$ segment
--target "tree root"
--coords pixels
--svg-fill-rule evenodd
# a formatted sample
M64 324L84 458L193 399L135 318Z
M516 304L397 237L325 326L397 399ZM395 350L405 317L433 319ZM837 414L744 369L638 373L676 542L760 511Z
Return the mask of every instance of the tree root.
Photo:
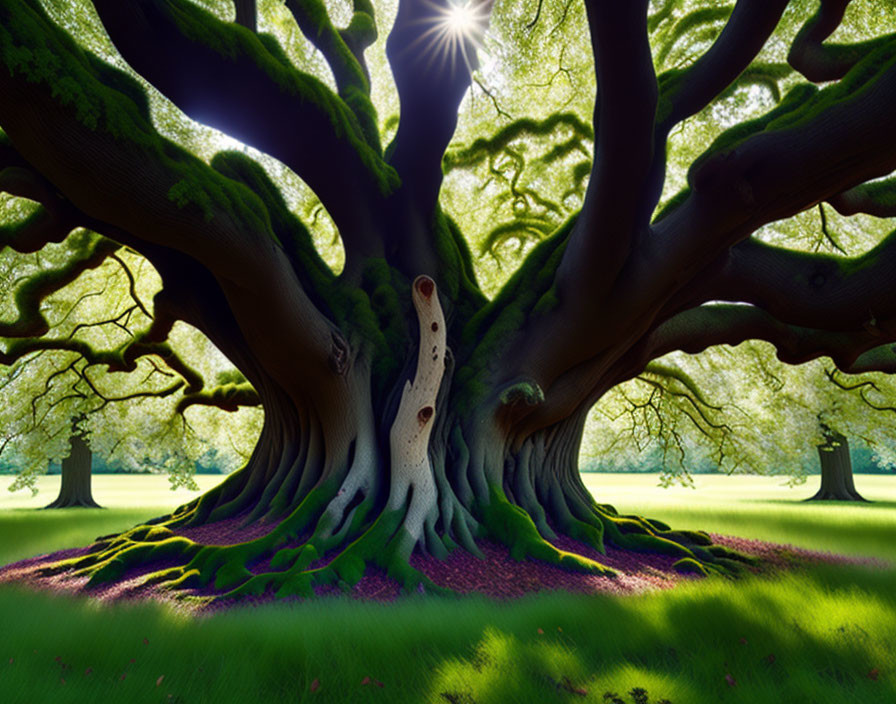
M410 565L409 557L414 549L422 549L428 540L416 541L407 529L409 500L398 510L383 509L371 523L368 518L371 508L364 500L352 510L353 516L334 532L332 516L325 511L334 491L319 487L286 519L265 536L235 545L203 545L177 534L164 524L143 525L98 542L90 554L57 562L43 569L44 574L68 573L89 578L88 589L119 580L132 568L155 564L176 565L142 575L140 583L181 598L192 598L198 590L212 587L216 593L206 598L211 602L273 593L277 598L292 596L311 598L319 587L336 587L348 592L375 566L398 583L404 593L453 594ZM713 543L706 533L668 530L662 523L631 516L619 516L609 507L593 504L589 521L570 514L566 521L551 523L554 530L605 552L605 543L626 550L675 556L674 569L682 574L736 576L757 560ZM493 486L489 504L475 506L470 514L477 517L476 537L498 541L509 549L512 560L535 559L573 571L608 577L618 576L616 570L586 556L560 549L540 534L530 516ZM457 549L459 544L447 534L436 536L447 552ZM270 568L257 574L251 567L270 557Z

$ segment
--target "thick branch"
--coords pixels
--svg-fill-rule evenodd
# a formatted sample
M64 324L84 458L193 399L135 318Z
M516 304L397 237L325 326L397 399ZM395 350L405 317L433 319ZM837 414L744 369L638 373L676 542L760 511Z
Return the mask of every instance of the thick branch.
M793 41L788 57L788 62L809 80L817 83L837 80L842 78L860 61L874 50L891 39L892 35L849 45L836 44L824 45L824 40L832 34L841 24L845 11L851 0L821 0L818 10L804 25Z
M42 206L21 222L0 222L0 248L7 246L20 253L28 253L37 251L47 244L61 242L77 226L76 211L63 199L56 194L50 184L31 169L20 166L8 166L0 171L0 192L5 192L15 196L39 202Z
M840 214L847 216L862 213L882 218L896 217L896 177L885 180L862 184L832 197L827 200Z
M185 0L124 3L113 0L96 0L96 8L113 42L128 62L190 117L215 127L281 160L301 176L329 209L343 234L357 230L356 209L340 207L346 192L371 197L394 187L394 175L383 165L375 147L368 142L355 114L319 80L297 71L277 49L237 25L222 22Z
M896 351L892 344L881 344L882 336L863 330L846 332L821 330L782 323L769 313L755 306L727 304L712 304L698 307L678 314L655 329L647 339L647 347L651 356L657 357L675 350L695 354L711 346L722 344L737 345L747 340L754 339L769 341L777 348L779 360L797 365L822 356L830 356L841 371L852 373L868 371L896 371ZM888 338L896 339L896 319L890 322Z
M768 83L773 86L773 93L780 95L775 77L780 74L780 68L751 66L756 78L747 77L751 64L775 28L787 4L787 0L739 0L720 35L708 50L689 67L667 71L658 78L660 92L655 139L656 145L665 145L674 126L702 109L736 85L739 76ZM656 148L648 182L647 196L650 207L655 207L662 193L666 170L666 149Z
M647 225L650 214L643 201L644 185L654 153L653 135L657 95L656 80L646 28L648 2L642 0L622 3L603 0L592 0L586 3L599 93L595 106L595 157L582 211L558 273L562 291L579 300L597 295L608 288L631 249L633 239Z
M896 300L892 288L892 276L896 266L896 230L881 243L863 255L852 259L793 251L750 240L743 242L732 249L726 265L719 273L714 284L706 287L706 295L714 299L734 300L753 304L767 311L783 323L826 330L875 330L881 320L896 318Z
M261 360L287 384L327 373L334 328L308 298L286 253L273 234L264 204L248 188L216 172L159 135L122 88L131 79L118 71L114 90L98 81L95 66L66 34L36 10L26 9L17 3L0 7L0 44L3 48L34 47L20 56L34 57L0 72L0 123L14 145L76 208L99 224L94 230L118 229L137 242L138 251L174 249L211 271L247 341ZM80 86L77 101L55 87L66 80ZM38 46L58 57L55 62L43 62ZM291 345L271 345L275 331ZM102 74L108 78L115 70L107 66Z
M467 33L459 30L451 23L451 12L455 5L449 0L400 0L396 20L387 42L387 51L401 105L399 128L390 149L390 162L398 172L408 201L419 203L424 217L429 218L434 210L442 176L441 159L456 127L459 105L470 83L471 75L477 64L476 46L487 27L493 0L473 0L468 8L472 18L472 26Z
M790 216L868 180L890 173L896 166L896 145L891 138L892 124L889 118L896 109L896 62L883 48L879 56L872 56L841 83L804 96L794 96L789 110L777 115L761 131L741 141L724 140L700 159L689 175L691 191L654 226L655 235L644 249L641 268L630 273L636 281L665 271L671 286L690 281L728 248L763 225Z
M663 142L673 126L702 109L721 93L747 68L760 51L775 28L788 3L787 0L738 0L722 32L710 48L688 68L669 71L660 76L660 103L658 119L658 131Z
M376 112L370 99L370 79L363 56L364 50L376 40L377 32L373 7L369 0L355 0L353 16L349 27L340 33L332 23L323 0L287 0L286 4L306 38L320 50L332 70L339 95L352 110L358 120L365 139L377 152L381 151Z

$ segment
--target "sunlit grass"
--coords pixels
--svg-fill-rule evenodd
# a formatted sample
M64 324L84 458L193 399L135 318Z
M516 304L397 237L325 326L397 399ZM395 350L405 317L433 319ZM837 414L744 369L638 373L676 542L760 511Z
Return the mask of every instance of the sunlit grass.
M44 476L38 479L39 494L33 497L29 491L9 492L5 488L13 479L6 476L0 477L0 565L54 550L82 546L90 543L98 536L116 532L170 511L177 506L196 497L200 493L181 489L171 491L166 477L161 475L96 475L93 479L93 496L105 509L87 509L37 510L52 501L58 492L60 476ZM220 475L199 475L195 478L203 491L212 488L224 478Z
M628 704L633 687L644 688L653 704L666 697L672 704L795 702L896 702L896 674L890 662L896 636L896 572L824 566L774 579L699 580L665 591L634 597L543 595L513 603L414 599L390 605L325 600L234 611L195 621L156 604L102 606L89 601L31 593L9 586L0 587L0 701L16 703L111 701L194 704L205 702L388 702L490 704L510 702L603 702L605 692L616 692ZM712 517L717 531L757 538L764 530L790 532L777 540L805 537L805 547L823 547L829 537L815 535L826 516L835 524L845 551L863 555L874 530L892 532L892 510L877 504L861 508L789 504L756 478L711 478L719 484L696 491L651 489L649 477L590 475L604 487L598 496L623 508L696 522ZM81 544L100 533L122 528L182 502L187 494L176 492L167 505L80 511L0 511L0 562L22 552L21 541L27 539L31 554ZM863 492L886 501L893 477L872 488L862 476ZM741 482L730 492L724 479ZM803 486L794 498L810 492Z
M586 485L599 501L613 504L621 513L637 513L662 520L680 529L698 529L795 545L810 549L877 557L896 562L896 484L896 476L880 475L856 475L856 487L871 503L807 502L802 500L816 492L819 477L810 477L805 485L789 487L783 477L695 475L696 490L681 486L664 489L657 487L657 474L582 474Z

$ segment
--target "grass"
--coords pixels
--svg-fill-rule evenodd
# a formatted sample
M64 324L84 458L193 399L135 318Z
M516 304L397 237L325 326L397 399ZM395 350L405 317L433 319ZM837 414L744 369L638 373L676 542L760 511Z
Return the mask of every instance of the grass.
M115 701L194 704L204 702L403 702L482 704L512 702L604 702L604 692L617 692L625 704L636 701L626 693L638 686L646 690L651 704L665 698L674 704L794 702L896 702L896 671L890 661L896 642L896 572L827 566L777 579L699 580L667 591L633 597L546 595L504 605L472 598L456 601L414 599L391 605L328 601L239 610L196 621L156 604L102 606L89 601L29 593L13 587L0 587L0 701L25 703ZM808 488L781 490L764 478L715 477L699 491L652 489L656 477L588 475L589 484L599 479L598 499L667 520L750 537L769 537L827 550L834 534L843 551L865 555L874 530L894 532L890 507L805 506L785 497L809 494ZM0 562L22 551L6 528L15 524L15 534L35 533L31 544L41 551L70 546L72 537L125 527L157 506L80 511L76 529L49 512L0 509ZM873 489L862 476L860 490L884 503L896 500L896 478L876 477ZM895 557L882 539L873 541L872 555ZM112 506L97 489L97 500ZM837 528L825 530L825 517ZM139 478L109 477L124 482Z
M585 484L599 501L613 504L621 513L637 513L662 520L680 529L698 529L795 545L816 550L883 558L896 564L896 485L896 476L878 475L856 475L856 488L871 503L803 502L817 490L820 477L810 477L804 485L789 487L783 477L695 475L696 489L678 486L664 489L657 487L657 475L631 474L582 474Z
M93 497L104 509L69 509L38 511L58 494L60 476L38 477L38 495L32 495L29 491L9 492L5 490L12 477L0 477L0 565L54 550L85 545L98 536L118 531L153 517L167 513L177 506L190 500L200 494L182 488L171 492L166 476L159 475L96 475L93 480ZM224 478L220 475L199 475L195 478L203 491L210 489Z

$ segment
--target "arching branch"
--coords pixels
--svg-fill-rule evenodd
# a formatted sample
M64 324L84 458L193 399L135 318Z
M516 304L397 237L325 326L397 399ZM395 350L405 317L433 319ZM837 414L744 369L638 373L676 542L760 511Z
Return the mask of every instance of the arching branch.
M705 396L693 379L682 370L676 367L670 365L657 362L650 362L644 369L644 373L679 384L682 387L695 399L696 403L710 410L721 410L720 406L712 404Z
M756 305L784 323L825 330L865 330L882 335L881 322L896 317L896 299L893 295L892 273L896 267L896 230L878 245L863 255L853 258L799 252L768 245L753 239L742 242L732 249L726 264L706 290L706 295L713 299L740 301Z
M841 24L847 7L852 0L821 0L817 10L805 23L793 41L788 57L788 62L809 80L818 83L841 79L863 59L873 51L889 42L894 35L889 35L854 44L825 44L824 42Z
M896 108L896 62L884 50L840 83L818 91L810 89L795 91L772 114L772 120L757 120L763 131L746 130L750 136L738 141L735 135L724 135L696 162L689 175L690 188L654 225L655 235L644 248L642 263L663 261L663 269L679 281L699 280L695 275L726 250L768 222L786 218L863 182L888 174L896 167L896 146L889 137L891 126L886 117ZM640 276L650 276L643 266Z
M657 125L658 133L664 141L672 127L686 118L698 112L724 91L751 63L758 54L775 28L788 3L787 0L738 0L721 33L712 46L690 66L684 69L674 69L659 76L660 96Z
M751 339L763 340L775 345L779 359L787 363L798 364L823 356L831 357L839 369L850 374L868 371L896 372L896 352L892 343L881 344L881 337L864 330L840 331L822 330L783 323L766 311L752 305L722 304L708 304L680 313L656 328L645 340L650 356L659 356L678 349L693 354L712 346L721 344L736 345ZM889 327L896 333L896 320L892 320Z
M47 244L61 242L77 226L76 211L63 199L58 196L48 182L28 167L17 165L4 166L0 161L0 192L38 202L42 206L24 220L0 223L0 248L9 247L18 252L25 253L35 252Z
M309 381L327 372L334 327L308 297L283 246L278 241L263 202L247 187L222 175L156 133L150 121L129 96L135 84L126 75L107 66L98 74L94 63L63 32L38 11L15 3L0 8L0 45L42 47L60 57L54 64L14 65L0 73L0 89L6 98L0 104L0 123L17 150L55 186L88 219L86 224L96 231L120 230L140 252L155 251L163 259L165 250L178 252L212 275L213 285L222 292L245 340L283 379ZM273 329L295 340L289 354L265 341ZM74 81L80 88L78 104L54 87L62 80ZM114 75L115 89L102 83Z
M358 229L356 220L347 220L356 209L335 207L343 201L346 191L371 198L394 187L394 176L381 160L377 144L371 142L359 119L342 98L334 95L322 82L295 69L278 47L234 24L224 23L187 1L121 3L114 0L98 0L95 5L107 31L127 61L190 117L220 129L238 139L280 159L302 177L334 215L340 231L348 233Z
M49 331L49 325L41 309L42 302L49 296L65 287L83 273L99 266L120 247L117 243L101 238L84 246L74 258L59 268L42 272L26 280L17 290L15 296L17 315L15 320L0 323L0 337L15 338L33 337L42 335Z

